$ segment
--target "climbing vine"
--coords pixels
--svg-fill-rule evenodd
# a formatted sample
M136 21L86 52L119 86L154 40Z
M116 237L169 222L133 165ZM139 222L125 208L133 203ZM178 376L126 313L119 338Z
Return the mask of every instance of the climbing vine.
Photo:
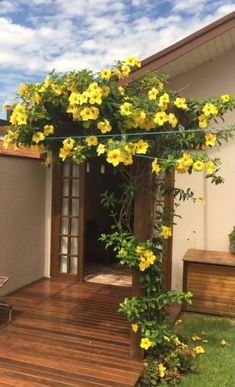
M205 99L187 99L178 92L169 89L166 77L155 73L148 73L134 81L128 82L129 73L142 65L137 58L129 57L123 62L117 62L110 69L106 68L97 73L86 70L63 73L50 72L42 83L21 84L13 104L4 106L11 111L9 128L4 140L4 148L13 143L16 147L24 146L42 154L44 164L48 166L54 162L69 160L79 164L92 157L100 157L119 170L123 178L123 196L117 200L112 193L105 193L102 198L103 205L108 208L114 221L111 233L100 237L108 247L112 246L121 265L126 265L140 272L141 285L144 290L143 296L127 298L120 304L120 311L126 315L131 324L133 332L141 336L140 346L151 354L172 349L185 350L186 346L174 333L166 318L166 307L174 303L191 302L191 294L173 291L165 291L162 282L162 258L164 251L165 241L172 236L172 225L176 215L171 208L157 207L153 224L153 231L148 240L138 241L132 233L133 203L146 171L136 168L136 161L143 158L152 172L152 195L154 199L157 189L164 195L170 195L179 200L197 200L191 190L184 191L159 182L161 177L171 173L196 173L205 172L205 177L215 184L220 184L223 180L218 174L221 160L211 158L207 152L210 148L220 146L223 140L228 141L235 127L218 129L218 120L223 119L224 113L235 108L235 98L227 94L217 97L209 97ZM158 378L163 378L166 373L166 365L163 358L158 366ZM124 85L120 87L120 80L125 78Z

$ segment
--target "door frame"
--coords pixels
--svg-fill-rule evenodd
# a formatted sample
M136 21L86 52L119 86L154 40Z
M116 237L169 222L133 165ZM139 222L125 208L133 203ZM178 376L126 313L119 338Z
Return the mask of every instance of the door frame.
M61 205L61 173L62 161L58 160L53 164L52 169L52 202L51 225L51 263L50 274L52 278L74 279L75 281L82 282L84 281L84 268L85 228L85 190L86 182L85 184L86 172L85 174L86 166L84 162L79 166L79 210L78 233L78 253L77 274L59 273L58 267L59 261L58 259L60 251L59 252L60 227L61 215L60 217Z

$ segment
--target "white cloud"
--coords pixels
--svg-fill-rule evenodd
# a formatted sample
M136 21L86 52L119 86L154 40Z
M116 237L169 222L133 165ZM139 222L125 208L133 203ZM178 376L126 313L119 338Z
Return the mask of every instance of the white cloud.
M0 13L1 15L8 14L8 13L16 11L16 6L12 1L4 0L5 1L0 1Z

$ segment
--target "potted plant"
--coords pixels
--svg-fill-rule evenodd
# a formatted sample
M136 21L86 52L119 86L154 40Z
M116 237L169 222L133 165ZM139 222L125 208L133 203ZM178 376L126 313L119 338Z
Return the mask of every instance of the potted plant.
M230 248L231 253L234 253L235 255L235 227L234 225L233 231L229 234Z

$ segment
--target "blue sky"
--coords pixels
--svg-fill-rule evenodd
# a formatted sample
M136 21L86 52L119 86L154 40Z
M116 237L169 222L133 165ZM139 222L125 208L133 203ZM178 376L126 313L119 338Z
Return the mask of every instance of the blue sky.
M174 43L195 31L223 16L235 10L235 1L229 0L106 0L0 0L0 53L0 85L0 106L5 102L11 102L18 87L21 82L27 83L42 80L46 73L53 69L63 71L87 68L97 70L112 63L117 59L123 59L127 56L133 55L143 59ZM5 113L1 112L1 118L5 118Z

